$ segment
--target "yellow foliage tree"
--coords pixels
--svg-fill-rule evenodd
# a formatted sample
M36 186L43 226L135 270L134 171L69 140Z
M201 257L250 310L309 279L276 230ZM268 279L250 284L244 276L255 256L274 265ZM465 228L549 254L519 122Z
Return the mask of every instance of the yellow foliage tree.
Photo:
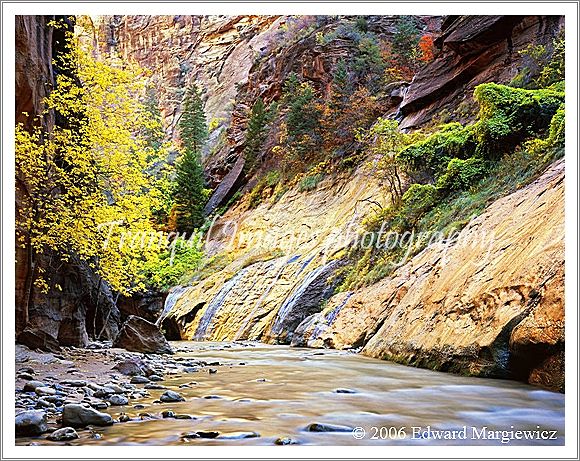
M55 113L57 123L49 133L40 126L30 132L21 125L16 126L16 177L24 196L17 212L17 237L20 245L29 245L33 256L48 251L56 252L63 261L70 261L74 257L86 261L118 293L127 294L143 288L142 268L164 248L154 242L164 237L154 228L151 209L159 206L161 198L153 176L147 174L149 159L156 158L142 133L158 124L142 103L146 81L143 71L130 63L114 63L93 59L91 50L81 48L69 31L66 51L55 64L60 69L54 89L46 99L44 117ZM51 289L38 273L35 282L40 289Z

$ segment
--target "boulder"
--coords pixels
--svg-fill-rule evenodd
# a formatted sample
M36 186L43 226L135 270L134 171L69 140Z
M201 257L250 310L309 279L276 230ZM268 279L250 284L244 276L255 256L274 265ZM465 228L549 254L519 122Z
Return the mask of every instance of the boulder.
M89 425L100 426L106 426L114 424L111 416L105 413L102 413L92 408L84 406L80 404L68 404L64 406L62 418L63 425L75 428L85 427Z
M45 351L56 352L60 350L60 347L57 339L44 331L34 328L25 328L17 337L17 342L25 345L32 349L40 349Z
M74 428L70 427L64 427L57 430L47 436L47 439L53 441L67 441L79 438L77 433Z
M15 416L15 426L16 436L34 436L42 434L48 430L46 412L39 410L23 411Z
M178 402L185 401L185 399L178 393L174 391L168 390L167 389L160 397L161 402Z
M131 315L123 325L113 344L114 347L120 347L129 351L146 353L167 354L172 354L173 350L157 326L150 322L142 318Z

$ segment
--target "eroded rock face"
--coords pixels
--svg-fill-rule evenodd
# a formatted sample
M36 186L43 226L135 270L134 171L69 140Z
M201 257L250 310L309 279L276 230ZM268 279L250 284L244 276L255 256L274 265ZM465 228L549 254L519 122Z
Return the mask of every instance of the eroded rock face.
M288 191L277 203L266 201L255 209L247 210L243 201L223 216L212 229L206 248L208 256L231 262L205 279L190 286L176 288L176 295L168 294L173 306L163 324L164 329L179 329L179 338L212 340L257 339L273 342L290 342L294 330L302 320L320 309L321 302L330 295L329 290L337 281L332 279L334 272L339 266L340 255L356 235L361 221L375 205L365 199L372 196L379 201L386 200L384 192L374 179L361 170L351 177L322 181L314 192L304 193L294 190Z
M119 316L111 290L101 282L88 263L73 257L67 262L60 261L57 255L48 250L41 254L31 253L26 234L22 231L19 235L25 245L16 244L16 290L15 294L16 312L16 332L18 341L33 348L56 350L59 345L84 346L88 344L88 334L110 339L116 335ZM56 120L52 113L45 114L41 122L35 119L43 110L42 102L54 85L53 61L57 54L64 51L64 29L49 27L48 22L58 19L72 27L71 20L58 16L17 16L15 26L16 48L16 121L24 124L28 130L40 122L45 130L50 131L55 124L66 124L66 120ZM22 208L23 200L28 192L25 180L17 175L15 195L16 201L16 214ZM63 291L53 290L43 293L35 287L34 282L41 270L49 287L60 285Z
M475 117L475 111L464 113L456 110L462 105L466 108L473 106L472 93L476 85L487 82L509 83L525 65L525 58L519 52L531 44L551 47L552 40L563 26L563 17L559 16L448 16L443 23L441 35L435 42L440 51L434 61L422 68L414 78L405 95L400 107L402 117L401 128L419 128L436 116L444 109L449 113L456 112L455 120L464 121Z
M336 348L364 346L363 354L422 367L489 377L511 377L556 390L563 390L564 382L564 160L556 163L532 184L494 203L480 216L463 229L455 243L433 245L412 259L389 277L374 285L356 292L348 299L330 326L322 324L315 336L317 321L302 326L302 343L314 346L329 345ZM344 293L330 299L328 310L344 301Z
M123 325L113 343L114 347L120 347L135 352L163 354L172 354L173 350L159 329L156 325L140 317L131 315Z

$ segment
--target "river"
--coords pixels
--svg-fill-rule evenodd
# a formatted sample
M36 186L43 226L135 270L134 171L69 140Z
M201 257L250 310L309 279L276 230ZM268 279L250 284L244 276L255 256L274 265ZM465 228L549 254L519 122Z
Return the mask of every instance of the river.
M503 445L492 430L506 431L507 444L564 444L564 395L510 381L465 377L404 366L343 351L294 348L253 343L173 342L179 355L219 363L214 374L203 372L168 375L162 384L181 393L187 401L176 403L153 403L163 391L151 389L149 398L139 402L146 406L138 411L131 406L107 409L116 419L122 411L133 417L145 411L157 418L116 424L98 429L102 439L74 441L70 444L143 444L160 445L189 444L220 445L224 444L272 445L280 436L301 444L326 445L401 444L406 445L440 444ZM358 428L355 432L312 432L306 429L312 423L330 424ZM219 432L219 438L183 438L182 434L201 430ZM165 410L190 415L197 419L160 419L159 414ZM545 432L526 432L533 440L513 438L516 430ZM259 437L239 438L254 431ZM438 433L440 437L455 435L455 439L438 440Z

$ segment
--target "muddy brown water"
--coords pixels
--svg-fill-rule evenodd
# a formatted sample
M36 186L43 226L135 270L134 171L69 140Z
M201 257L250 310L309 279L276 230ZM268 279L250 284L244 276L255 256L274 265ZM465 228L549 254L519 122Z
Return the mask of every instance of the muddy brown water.
M74 445L109 445L132 444L167 445L272 445L278 437L287 437L300 444L317 445L373 445L377 444L422 445L436 444L475 445L562 445L564 441L564 395L509 381L465 377L404 366L343 351L306 349L250 343L174 342L179 356L220 363L213 375L205 369L195 373L168 375L161 384L179 392L187 401L176 403L153 403L164 390L150 390L151 397L137 402L145 405L145 409L134 409L135 400L125 407L111 407L107 410L116 420L122 411L135 418L139 413L148 412L156 419L132 421L95 429L102 437L98 439L87 438L87 431L80 432L81 438L70 443ZM306 429L312 423L331 424L357 428L355 432L311 432ZM212 430L220 434L218 438L182 438L182 433ZM165 410L190 415L196 419L161 419L160 414ZM240 433L258 433L259 437L242 439ZM517 438L515 431L528 431ZM355 393L338 393L337 388ZM456 438L441 440L435 437L452 437ZM178 388L184 384L190 384L190 388ZM496 437L508 438L504 443Z

